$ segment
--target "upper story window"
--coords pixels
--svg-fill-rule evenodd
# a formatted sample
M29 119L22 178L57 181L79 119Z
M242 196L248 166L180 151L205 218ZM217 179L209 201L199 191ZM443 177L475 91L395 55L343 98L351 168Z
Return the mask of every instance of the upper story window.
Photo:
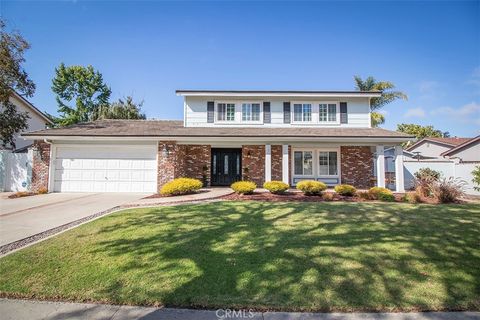
M251 121L256 122L260 121L260 103L243 103L242 106L242 121Z
M220 121L235 121L235 104L231 103L218 103L217 106L217 120Z
M334 103L323 103L319 104L319 121L322 122L336 122L337 120L337 105Z
M293 118L294 122L311 122L312 120L312 104L308 103L294 103L293 106L293 110L294 116Z

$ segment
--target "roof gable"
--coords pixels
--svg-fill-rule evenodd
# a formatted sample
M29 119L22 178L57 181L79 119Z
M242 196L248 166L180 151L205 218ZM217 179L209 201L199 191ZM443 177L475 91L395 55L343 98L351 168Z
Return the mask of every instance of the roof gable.
M54 122L41 111L37 108L30 102L24 98L24 97L17 93L18 92L13 91L13 95L19 100L23 102L25 106L31 110L31 111L39 116L47 122L47 123L52 125L53 123Z
M450 156L459 152L463 150L467 149L472 146L477 142L480 141L480 134L479 136L469 139L463 143L458 145L455 147L441 154L443 156Z

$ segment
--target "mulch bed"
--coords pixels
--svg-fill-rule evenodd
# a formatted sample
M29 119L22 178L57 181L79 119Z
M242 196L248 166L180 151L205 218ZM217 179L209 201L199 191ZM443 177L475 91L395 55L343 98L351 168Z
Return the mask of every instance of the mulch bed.
M251 200L273 202L327 202L332 201L355 202L367 202L372 200L363 199L357 196L353 197L348 197L339 195L335 193L330 193L332 196L331 200L327 200L320 195L310 196L305 195L299 192L288 192L284 194L278 195L267 192L256 192L249 195L232 194L222 197L222 199L227 200ZM399 194L394 196L397 202L402 202L402 195Z
M14 199L24 197L33 196L39 194L37 193L24 191L22 192L17 192L8 196L9 199Z
M173 198L178 196L176 195L162 195L158 193L142 198L143 199L163 198ZM196 194L209 192L211 190L199 190L199 191L183 194L182 193L182 197L184 195Z

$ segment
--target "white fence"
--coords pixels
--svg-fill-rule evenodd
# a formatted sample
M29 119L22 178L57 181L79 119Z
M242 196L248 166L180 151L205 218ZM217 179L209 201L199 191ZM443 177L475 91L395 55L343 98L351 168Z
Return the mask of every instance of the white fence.
M31 179L32 159L31 152L27 153L11 153L8 151L1 151L0 158L0 187L1 191L25 191L29 190Z
M474 186L472 181L473 177L471 172L474 170L475 166L479 166L480 163L456 163L452 161L439 162L437 161L404 161L404 170L405 188L409 188L413 185L415 172L422 168L429 168L440 172L443 177L452 177L460 179L466 182L465 189L465 193L472 195L480 195L480 192L473 189Z

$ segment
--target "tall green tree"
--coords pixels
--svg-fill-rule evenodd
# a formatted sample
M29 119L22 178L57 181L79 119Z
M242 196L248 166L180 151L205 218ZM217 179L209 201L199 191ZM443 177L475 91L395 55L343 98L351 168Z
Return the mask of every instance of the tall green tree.
M402 123L397 125L397 131L409 134L414 136L418 139L422 139L428 137L448 137L450 136L449 132L443 132L440 130L436 129L432 126L431 125L427 126L423 126L416 124L406 124Z
M371 110L371 121L373 127L377 127L385 122L385 118L384 115L378 112L382 107L398 99L408 100L407 95L400 91L395 91L395 86L393 83L386 81L378 81L374 78L370 76L364 80L358 76L354 76L356 90L361 91L381 91L381 97L375 98L371 98L371 102L370 106Z
M104 83L102 74L94 69L91 65L86 67L82 66L66 66L62 63L59 67L55 69L55 76L52 82L52 89L56 96L57 105L60 116L54 120L58 126L65 126L82 122L86 122L94 120L99 109L103 107L108 107L108 103L111 93L111 89Z
M25 97L32 97L35 91L35 85L28 75L22 65L25 61L24 52L30 48L30 44L17 32L8 32L4 21L0 19L0 125L1 143L3 147L15 149L15 138L16 134L28 128L27 121L29 117L27 112L19 112L16 108L14 104L10 102L10 98L15 92Z
M98 108L94 116L94 120L109 119L146 119L145 113L142 113L141 108L144 102L135 102L131 96L127 96L125 100L121 99L109 105Z

